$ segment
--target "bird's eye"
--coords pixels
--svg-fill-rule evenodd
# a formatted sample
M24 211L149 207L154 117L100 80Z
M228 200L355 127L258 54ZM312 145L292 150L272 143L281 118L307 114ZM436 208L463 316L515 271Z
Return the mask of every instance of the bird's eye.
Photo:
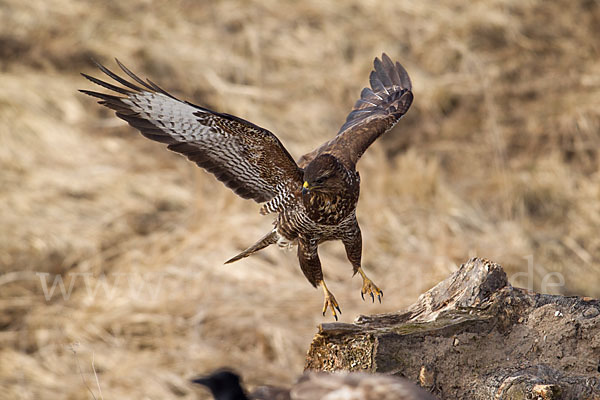
M318 177L320 178L316 179L315 183L320 184L322 184L326 179L326 177L322 176L323 177Z

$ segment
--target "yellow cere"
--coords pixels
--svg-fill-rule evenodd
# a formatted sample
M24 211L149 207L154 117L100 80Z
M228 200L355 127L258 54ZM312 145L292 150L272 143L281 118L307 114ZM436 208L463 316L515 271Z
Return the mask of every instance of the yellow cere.
M306 180L303 185L304 188L308 188L309 186L308 182Z

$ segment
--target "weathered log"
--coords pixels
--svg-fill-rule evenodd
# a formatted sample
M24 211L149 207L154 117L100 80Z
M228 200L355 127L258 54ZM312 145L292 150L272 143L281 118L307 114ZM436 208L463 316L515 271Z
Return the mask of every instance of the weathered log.
M472 258L451 276L420 296L416 303L403 312L358 317L353 324L337 323L322 324L309 349L306 364L308 370L336 371L340 370L378 372L402 376L418 383L443 399L600 399L600 301L594 299L540 294L512 287L500 265L484 259Z

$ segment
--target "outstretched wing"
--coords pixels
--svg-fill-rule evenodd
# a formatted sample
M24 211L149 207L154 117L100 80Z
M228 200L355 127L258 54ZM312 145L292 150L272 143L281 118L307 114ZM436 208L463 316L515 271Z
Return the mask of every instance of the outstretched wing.
M354 167L357 162L367 148L380 136L393 127L408 110L414 98L411 89L411 82L407 72L397 61L395 65L384 52L382 59L374 58L374 69L370 75L370 82L371 88L364 88L361 93L361 97L355 104L351 112L335 138L327 142L316 150L303 156L299 161L301 167L306 166L317 154L328 153L332 154L342 161L349 168Z
M134 82L128 81L99 64L97 68L124 87L117 86L82 73L85 78L115 93L107 94L86 90L80 91L100 99L99 103L116 111L116 115L137 129L147 138L167 144L168 149L184 155L189 159L210 172L241 197L253 199L258 202L267 201L295 185L299 187L302 183L302 173L288 152L274 134L243 119L227 114L215 112L188 102L179 100L165 91L149 80L144 81L135 75L117 60L119 66Z

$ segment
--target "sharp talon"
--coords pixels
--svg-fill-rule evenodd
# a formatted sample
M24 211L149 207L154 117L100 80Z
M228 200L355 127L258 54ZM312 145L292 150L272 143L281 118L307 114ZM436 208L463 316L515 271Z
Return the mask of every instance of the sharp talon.
M369 294L374 304L376 295L380 304L382 301L383 293L360 269L359 270L361 273L363 279L363 283L361 292L361 296L364 301L364 294Z
M327 309L330 308L333 315L336 321L338 321L338 317L336 313L336 308L340 315L342 314L341 310L335 298L331 292L327 288L323 282L321 282L324 292L324 297L323 316L325 316Z

